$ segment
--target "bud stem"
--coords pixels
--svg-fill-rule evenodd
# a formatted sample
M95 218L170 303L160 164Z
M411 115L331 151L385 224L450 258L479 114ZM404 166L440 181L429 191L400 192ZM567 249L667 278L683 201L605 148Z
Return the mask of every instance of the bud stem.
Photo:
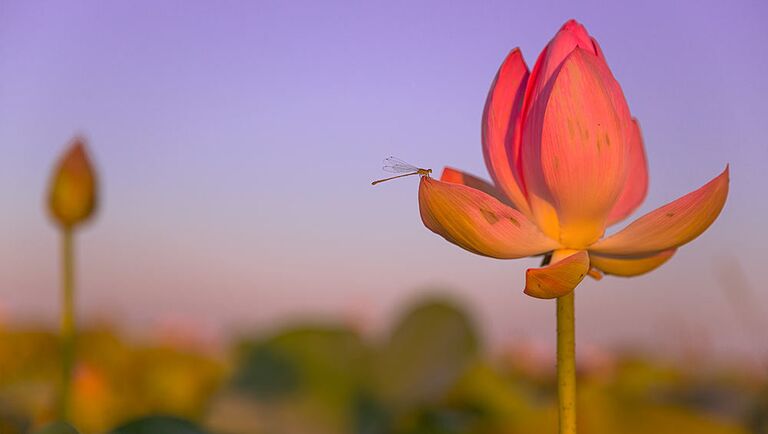
M567 295L557 298L557 370L559 429L559 434L576 434L576 378L575 355L575 321L574 290Z
M68 421L70 417L71 395L73 373L75 353L74 271L74 260L73 231L72 226L62 227L62 305L60 329L62 368L62 376L58 399L58 416L60 421Z

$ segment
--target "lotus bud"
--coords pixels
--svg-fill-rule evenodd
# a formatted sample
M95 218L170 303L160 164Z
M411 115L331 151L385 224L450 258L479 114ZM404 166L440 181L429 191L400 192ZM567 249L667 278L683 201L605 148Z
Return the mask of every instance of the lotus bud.
M80 137L73 139L68 149L56 165L52 178L48 198L48 206L51 214L59 225L65 228L71 228L87 220L93 213L96 207L97 199L97 182L95 172L85 148L85 140Z

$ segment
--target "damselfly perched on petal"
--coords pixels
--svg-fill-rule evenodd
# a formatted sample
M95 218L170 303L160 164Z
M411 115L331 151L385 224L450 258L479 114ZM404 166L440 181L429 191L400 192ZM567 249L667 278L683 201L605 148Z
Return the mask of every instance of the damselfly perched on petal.
M371 185L375 185L382 182L398 178L414 175L429 176L433 169L424 169L410 164L396 157L391 156L383 160L384 165L382 169L387 172L400 174L399 175L383 179L377 180L372 182Z

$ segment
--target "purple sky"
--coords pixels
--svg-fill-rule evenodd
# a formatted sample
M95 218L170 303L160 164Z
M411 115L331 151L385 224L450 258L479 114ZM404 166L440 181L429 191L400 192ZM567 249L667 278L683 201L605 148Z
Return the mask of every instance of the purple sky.
M554 304L523 296L524 268L537 265L536 260L500 261L474 256L443 241L420 224L416 200L416 178L371 187L368 182L382 176L380 160L390 154L438 171L447 164L487 177L479 145L481 113L488 86L508 50L520 45L529 66L566 18L578 18L599 41L643 129L651 174L650 194L638 215L699 187L731 163L731 192L724 213L711 229L655 273L634 279L587 280L578 290L578 334L583 344L608 345L630 342L662 348L677 345L681 339L700 340L723 353L754 352L755 336L746 333L733 303L735 277L721 277L738 269L756 297L747 305L768 313L764 278L768 213L768 108L768 4L762 1L690 2L495 2L491 3L367 2L232 2L203 5L192 2L1 2L0 9L0 316L54 319L57 305L57 234L44 213L43 200L49 169L71 135L85 133L101 174L103 198L100 216L80 234L80 309L84 318L106 317L141 329L167 317L193 321L214 330L285 322L298 316L359 316L378 327L407 301L433 288L447 290L476 312L490 342L508 342L521 337L551 342L554 334Z

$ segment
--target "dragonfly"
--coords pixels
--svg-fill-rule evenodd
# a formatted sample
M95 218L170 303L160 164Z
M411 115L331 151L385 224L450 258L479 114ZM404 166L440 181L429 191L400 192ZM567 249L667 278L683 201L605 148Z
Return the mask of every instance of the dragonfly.
M403 177L415 175L428 176L432 173L432 169L424 169L410 164L396 157L391 156L383 160L384 165L382 169L387 172L399 174L398 175L378 180L372 182L371 185L375 185L379 183Z

